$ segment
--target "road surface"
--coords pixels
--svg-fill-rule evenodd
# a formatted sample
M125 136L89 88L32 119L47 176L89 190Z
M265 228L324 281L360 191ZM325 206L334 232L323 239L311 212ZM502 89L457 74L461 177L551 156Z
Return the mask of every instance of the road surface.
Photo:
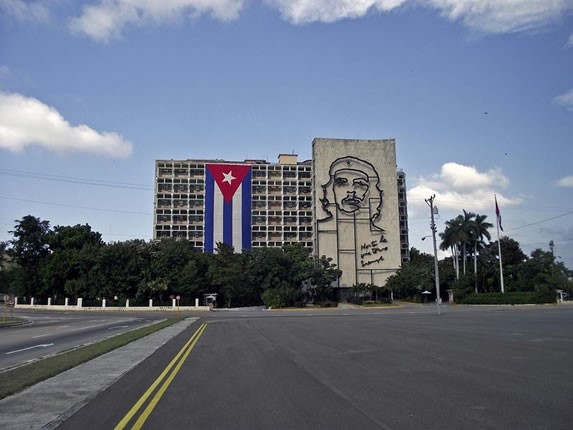
M306 312L214 313L198 321L91 401L61 425L61 429L139 428L156 429L441 429L569 429L573 420L573 367L569 364L573 353L573 307L532 306L528 307L446 307L439 317L428 306L387 310Z

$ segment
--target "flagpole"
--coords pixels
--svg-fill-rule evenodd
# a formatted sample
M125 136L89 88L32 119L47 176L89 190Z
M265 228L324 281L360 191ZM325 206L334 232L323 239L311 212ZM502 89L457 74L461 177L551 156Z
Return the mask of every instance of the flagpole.
M501 245L500 234L500 232L499 234L500 226L500 217L499 210L498 208L496 195L494 195L496 207L496 227L497 229L498 247L499 262L500 268L500 277L501 293L504 293L503 268L502 263Z

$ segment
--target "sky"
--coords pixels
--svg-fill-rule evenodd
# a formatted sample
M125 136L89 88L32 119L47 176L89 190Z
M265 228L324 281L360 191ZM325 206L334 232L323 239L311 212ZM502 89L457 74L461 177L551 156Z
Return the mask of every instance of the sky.
M88 224L108 242L152 238L154 166L157 159L263 159L275 163L279 153L297 153L300 161L310 159L313 138L396 139L398 167L406 171L410 245L432 254L430 232L430 210L425 200L435 195L437 233L443 232L445 222L466 211L484 215L495 226L495 195L500 209L504 235L518 241L526 255L538 248L548 251L553 240L555 257L573 270L573 0L139 0L0 0L0 241L9 240L16 221L29 214L51 222L50 226ZM491 240L498 239L494 226Z

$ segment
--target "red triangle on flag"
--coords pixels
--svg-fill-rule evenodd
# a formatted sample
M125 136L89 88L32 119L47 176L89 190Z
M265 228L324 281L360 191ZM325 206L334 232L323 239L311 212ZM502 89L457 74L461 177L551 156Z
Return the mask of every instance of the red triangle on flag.
M223 196L225 202L230 202L238 188L241 184L244 178L251 169L251 165L241 164L206 164L207 168L213 177Z

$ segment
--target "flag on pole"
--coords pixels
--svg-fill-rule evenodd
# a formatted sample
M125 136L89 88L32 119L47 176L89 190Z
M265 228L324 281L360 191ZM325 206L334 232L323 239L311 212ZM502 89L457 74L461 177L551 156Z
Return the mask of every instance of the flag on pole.
M495 200L495 208L497 220L498 225L502 232L503 231L504 231L502 226L501 223L501 216L496 196L494 196Z
M215 249L217 242L222 242L238 250L251 249L251 165L241 164L206 164L205 174L206 178L205 185L205 232L204 251L212 253Z

